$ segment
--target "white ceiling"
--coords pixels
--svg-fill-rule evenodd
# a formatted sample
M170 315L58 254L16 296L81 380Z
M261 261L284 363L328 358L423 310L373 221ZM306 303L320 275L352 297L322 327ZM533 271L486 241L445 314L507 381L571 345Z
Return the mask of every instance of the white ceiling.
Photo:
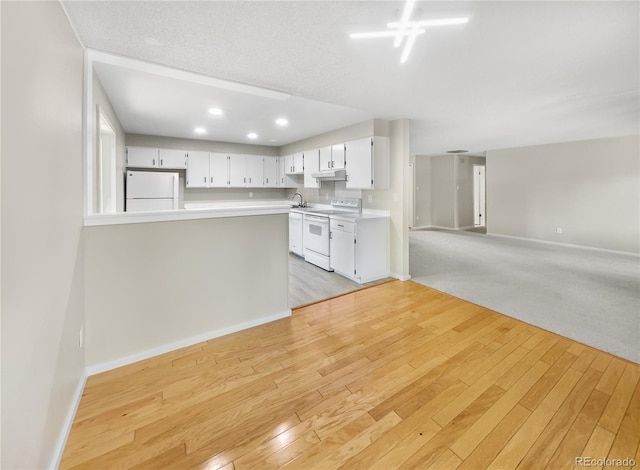
M311 1L89 2L64 2L65 8L84 46L216 77L294 94L286 105L300 103L295 120L289 130L300 125L300 137L338 127L360 116L388 119L411 118L411 152L417 154L437 153L457 147L476 151L522 145L622 135L637 134L640 119L639 70L639 2L526 1L418 1L412 19L468 16L471 20L465 25L429 29L417 39L407 64L399 64L400 52L389 39L350 40L349 33L384 29L387 22L398 20L404 4L399 1ZM327 110L333 118L316 118L312 111L305 112L303 98L353 109ZM129 129L159 112L143 109L122 119L128 132L147 132ZM193 112L173 102L176 130ZM265 114L264 129L271 125L271 109L256 101L256 114ZM238 121L239 138L246 142L245 122ZM286 135L277 134L278 143L260 142L269 145L281 145L289 141ZM110 97L125 102L125 97Z

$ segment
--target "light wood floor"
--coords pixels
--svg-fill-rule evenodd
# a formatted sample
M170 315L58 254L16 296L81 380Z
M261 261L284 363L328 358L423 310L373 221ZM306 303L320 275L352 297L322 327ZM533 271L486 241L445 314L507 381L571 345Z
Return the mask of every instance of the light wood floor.
M302 257L289 253L289 303L290 307L296 307L350 292L361 289L365 287L385 282L392 278L388 278L361 285L342 276L334 272L329 272L312 264L307 262Z
M183 349L93 377L88 380L60 468L109 468L338 469L390 469L395 468L446 469L575 468L575 457L639 459L638 443L640 439L640 366L412 282L394 281L296 310L292 317Z

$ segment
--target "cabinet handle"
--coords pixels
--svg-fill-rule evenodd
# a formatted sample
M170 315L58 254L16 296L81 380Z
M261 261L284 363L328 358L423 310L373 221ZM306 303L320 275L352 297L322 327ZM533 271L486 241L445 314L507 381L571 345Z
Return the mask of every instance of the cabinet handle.
M269 182L269 178L266 179L267 185Z
M211 176L210 178L210 183L214 182L213 181L213 179Z
M204 178L204 183L206 183L206 175Z
M244 183L246 183L246 177L244 177L243 180Z
M155 159L152 160L152 165L155 166Z
M160 159L160 166L163 166L163 159Z
M333 169L334 165L334 163L332 160L331 162L331 166Z
M338 227L343 227L344 229L344 225L340 224L337 224Z
M331 169L331 162L328 161L327 164L329 169L330 167Z
M250 184L252 180L252 179L250 176L249 181Z

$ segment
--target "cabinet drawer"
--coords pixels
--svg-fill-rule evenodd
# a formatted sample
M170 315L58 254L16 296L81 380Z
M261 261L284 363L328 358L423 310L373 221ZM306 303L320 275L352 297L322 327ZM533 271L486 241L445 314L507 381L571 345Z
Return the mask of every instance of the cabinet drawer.
M356 223L341 220L337 220L331 219L330 222L331 231L341 231L356 234Z

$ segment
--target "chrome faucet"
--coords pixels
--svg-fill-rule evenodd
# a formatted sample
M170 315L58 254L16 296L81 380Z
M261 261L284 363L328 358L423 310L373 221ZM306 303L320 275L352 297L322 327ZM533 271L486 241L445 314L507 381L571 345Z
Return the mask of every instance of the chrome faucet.
M301 193L297 192L292 196L292 199L296 197L296 196L300 196L300 202L298 205L298 207L306 207L306 203L303 201L303 197Z

